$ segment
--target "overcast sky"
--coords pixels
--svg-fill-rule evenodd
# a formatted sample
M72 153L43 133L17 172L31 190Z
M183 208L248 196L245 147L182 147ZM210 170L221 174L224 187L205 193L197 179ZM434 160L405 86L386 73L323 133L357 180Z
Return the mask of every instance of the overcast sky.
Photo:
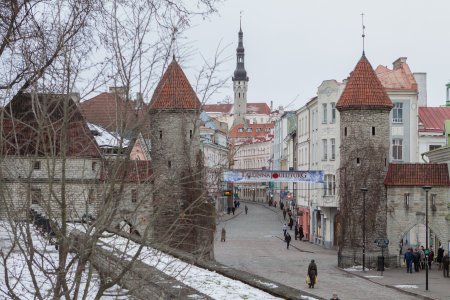
M236 64L235 51L238 39L239 21L239 12L242 11L242 26L244 34L245 65L249 78L248 102L274 102L274 107L291 104L288 109L297 109L305 104L307 100L316 94L317 88L323 80L336 79L340 81L348 76L361 56L362 52L361 25L361 11L365 14L366 37L365 48L366 55L374 68L380 64L392 68L392 62L401 56L405 56L412 72L426 72L428 76L428 106L439 106L445 103L445 84L450 81L450 0L343 0L339 1L329 0L229 0L218 6L219 13L204 21L196 20L187 35L189 42L204 56L211 57L220 41L224 45L230 45L223 55L232 57L223 68L225 76L231 76ZM220 101L227 95L232 96L231 77L228 88L215 96L209 103ZM194 59L186 68L186 72L192 83L194 73L192 66L196 64Z

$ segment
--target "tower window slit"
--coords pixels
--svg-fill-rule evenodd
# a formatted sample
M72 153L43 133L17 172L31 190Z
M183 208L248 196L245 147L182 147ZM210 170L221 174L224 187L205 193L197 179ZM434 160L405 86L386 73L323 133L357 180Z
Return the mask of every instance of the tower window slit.
M191 129L189 133L191 139L192 139L193 133Z
M168 166L170 169L172 165L170 159L168 162Z
M159 138L162 139L162 131L159 131Z
M347 136L347 127L344 127L344 136Z
M357 165L359 166L361 164L359 156L356 160Z
M375 136L375 127L372 127L372 135Z

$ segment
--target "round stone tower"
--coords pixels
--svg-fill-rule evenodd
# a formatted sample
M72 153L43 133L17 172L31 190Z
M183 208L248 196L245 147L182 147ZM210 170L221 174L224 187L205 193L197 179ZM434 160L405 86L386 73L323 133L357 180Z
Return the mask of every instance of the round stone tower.
M348 266L356 264L362 264L363 252L365 246L365 266L376 265L376 257L381 254L381 249L373 242L377 239L386 239L386 192L384 181L388 166L390 133L389 114L393 106L391 101L364 54L349 77L345 88L336 106L340 113L340 132L341 138L339 183L340 203L339 262L339 266ZM363 239L365 234L365 244Z
M154 178L154 188L153 199L154 203L153 230L156 241L169 246L182 249L194 254L212 256L212 244L215 220L214 219L214 210L211 205L206 203L203 172L203 158L200 146L199 119L201 104L181 68L174 58L164 74L155 91L149 106L151 134L151 159Z

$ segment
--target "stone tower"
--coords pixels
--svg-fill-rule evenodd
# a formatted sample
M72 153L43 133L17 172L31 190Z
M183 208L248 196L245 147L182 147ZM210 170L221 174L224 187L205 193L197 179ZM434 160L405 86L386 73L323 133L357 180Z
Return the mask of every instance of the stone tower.
M154 203L153 230L156 242L184 250L199 256L213 256L212 248L213 234L215 225L214 208L205 201L205 193L203 173L203 159L200 146L199 123L199 116L201 104L184 73L174 58L163 76L156 89L149 105L151 132L151 156L154 179L154 188L153 199Z
M366 262L367 266L376 264L376 256L380 254L380 250L374 242L375 239L386 238L386 192L384 184L384 180L387 170L389 154L389 141L390 137L389 114L393 106L392 102L385 92L382 85L364 54L349 77L345 88L336 106L340 113L340 133L341 137L340 156L340 203L339 266L346 266L362 263L363 244L364 200L362 188L367 188L365 195L365 210Z
M245 52L243 44L243 35L242 28L240 25L240 29L238 34L239 38L238 46L236 50L237 63L236 68L234 72L234 76L232 77L234 94L234 120L233 125L244 124L247 111L247 95L248 83L249 79L246 72L244 64L244 60Z

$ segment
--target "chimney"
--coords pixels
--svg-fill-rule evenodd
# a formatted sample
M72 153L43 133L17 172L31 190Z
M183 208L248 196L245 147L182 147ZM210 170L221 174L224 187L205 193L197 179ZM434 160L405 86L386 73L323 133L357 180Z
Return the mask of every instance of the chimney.
M285 111L284 110L283 106L279 106L278 109L280 114L281 114Z
M272 113L273 109L273 101L270 101L270 110Z
M80 102L80 93L78 92L71 92L69 95L72 100L77 104Z
M127 97L127 88L125 87L117 87L113 86L115 87L109 87L109 93L115 94L122 98L122 99L126 99Z
M393 63L393 69L395 70L400 69L402 65L406 63L407 57L401 57L399 58L395 61Z
M450 82L446 84L446 106L450 106Z
M418 106L421 107L427 107L427 73L423 72L417 72L413 73L414 78L417 84L418 92Z

